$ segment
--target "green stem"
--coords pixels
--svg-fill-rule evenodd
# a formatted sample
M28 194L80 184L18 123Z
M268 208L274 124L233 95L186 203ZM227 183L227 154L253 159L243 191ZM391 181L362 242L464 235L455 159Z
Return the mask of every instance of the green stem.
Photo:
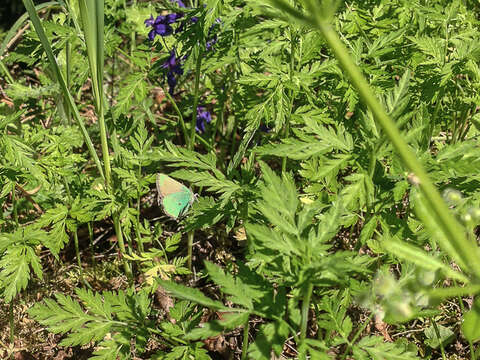
M195 131L197 116L197 108L199 100L199 90L200 76L202 60L203 50L202 45L198 45L198 55L196 61L195 75L194 94L193 110L192 121L190 131L190 140L188 148L190 150L194 150L195 140Z
M473 344L473 343L469 338L468 342L470 351L470 356L471 360L475 360L476 359L475 352ZM460 310L461 308L461 313L463 314L465 313L465 309L463 303L463 301L460 295L457 296L457 297L459 304ZM457 282L454 280L453 279L454 286L457 287Z
M122 255L122 259L125 273L128 279L132 284L133 282L133 278L132 271L124 255L126 254L126 250L122 232L118 212L113 215L114 226L121 255Z
M348 51L339 38L332 26L318 16L322 16L315 12L315 25L319 30L330 47L341 66L348 75L363 101L372 112L377 121L383 129L406 166L419 180L419 185L432 213L437 218L437 222L449 241L448 247L454 249L459 255L449 252L459 263L471 270L475 276L480 277L480 264L478 260L478 247L467 240L461 226L451 214L444 201L416 156L412 151L393 121L386 112L375 96L361 72L349 55Z
M200 44L198 47L198 53L196 61L195 78L194 91L194 95L193 112L190 133L190 141L188 145L189 151L194 149L195 142L197 113L197 109L199 97L199 92L200 74L202 61L203 49ZM188 267L191 272L192 270L192 259L193 245L194 231L190 231L188 234L188 243L187 247L188 255Z
M79 251L79 246L78 233L76 227L75 228L74 232L73 230L74 241L75 251L77 260L78 268L79 266L80 275L82 282L84 282L83 269L81 262L80 252ZM70 207L73 202L73 198L72 198L68 183L68 182L65 176L63 176L63 180L68 199Z
M19 223L17 207L16 194L16 185L14 182L12 185L12 208L13 216L16 227L17 228L19 227Z
M87 226L88 228L90 244L90 249L92 256L92 265L94 272L94 276L96 279L96 264L94 246L93 228L91 222L88 222Z
M71 70L72 72L71 63L71 57L72 51L70 41L67 41L66 44L65 52L66 56L66 85L69 90L70 90L71 82ZM71 125L71 110L67 99L64 100L64 101L68 125Z
M99 106L99 109L97 109L97 113L98 117L100 133L101 142L102 156L104 164L105 181L107 189L107 193L112 191L111 185L112 187L111 180L111 169L109 151L107 137L106 125L103 110L103 106Z
M189 142L189 138L187 129L184 120L183 116L177 105L175 100L173 98L168 91L166 92L162 89L164 93L171 103L179 118L180 124L184 135L185 143L188 144Z
M226 86L227 79L224 79L223 84L224 90L220 96L219 97L220 104L219 105L219 110L217 114L217 117L214 129L213 129L211 141L212 146L213 148L216 140L216 136L221 126L223 126L226 101L225 101L228 95L228 90L225 88Z
M194 231L190 231L188 234L187 253L187 265L189 270L192 271L192 256L193 250L192 252L193 247Z
M46 54L53 72L62 90L70 108L72 109L74 118L80 128L82 135L92 157L102 178L104 178L103 170L98 156L84 123L76 106L74 100L69 91L65 81L57 63L51 47L40 20L37 14L32 0L23 0L23 2L41 42Z
M2 70L5 75L8 84L13 84L14 82L13 78L10 73L8 69L3 62L1 58L0 59L0 69Z
M361 335L365 329L370 323L371 320L374 315L372 312L368 318L368 321L364 321L364 322L357 331L351 341L348 342L346 349L341 359L342 360L346 358L350 351L352 347L352 345L356 343L356 341Z
M138 184L137 193L138 191L137 200L137 210L136 223L137 221L136 228L137 243L140 252L144 252L144 248L140 232L140 222L141 202L141 191L139 183L139 179L137 183ZM141 177L141 166L139 166L138 171L138 177L136 178L140 179Z
M208 141L204 139L198 134L195 135L196 139L198 139L204 146L205 144L206 149L209 151L213 150L213 146L209 143L208 142Z
M242 351L241 360L246 360L247 358L247 353L249 342L249 319L248 317L244 325L243 337L242 346Z
M80 275L83 282L84 275L83 277L83 268L81 262L80 254L79 249L79 242L77 230L75 229L73 233L74 237L74 242L76 255L77 261L78 267L79 265Z
M307 286L303 299L301 311L301 318L300 339L301 344L306 339L309 316L310 303L313 290L313 284L309 283Z
M445 352L442 340L441 339L440 333L436 322L432 317L431 320L434 328L437 339L438 340L443 360L446 360Z

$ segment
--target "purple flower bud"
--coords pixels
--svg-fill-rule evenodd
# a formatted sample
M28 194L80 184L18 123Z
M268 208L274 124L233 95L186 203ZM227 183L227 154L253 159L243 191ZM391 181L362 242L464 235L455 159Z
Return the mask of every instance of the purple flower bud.
M190 19L193 24L194 22L194 24L198 22L199 20L200 19L196 16L192 16L194 17L190 17L192 18Z
M167 24L171 24L176 22L176 21L184 16L184 14L182 13L173 13L165 16L165 21Z
M173 48L170 53L169 57L166 60L162 65L163 68L168 69L167 76L167 82L169 85L169 92L172 96L173 95L174 89L177 83L177 78L176 80L175 74L181 75L183 74L183 70L181 66L180 61L177 59L176 54L175 48Z
M155 29L153 29L149 32L148 37L150 41L153 41L154 39L156 34Z
M175 49L172 49L169 56L165 62L162 65L163 68L168 68L170 69L177 65L176 60L177 62L176 58Z
M153 15L151 15L150 18L145 20L144 22L147 27L153 26L155 21L153 17Z
M160 24L155 24L154 27L156 34L160 35L161 36L167 36L173 33L173 29L170 25L162 23L158 23Z
M196 130L197 132L201 133L205 132L205 123L209 124L212 120L210 112L204 107L200 106L197 109Z
M174 89L177 83L177 81L173 72L169 71L167 74L167 82L169 86L169 94L173 96L174 92Z
M182 8L186 8L186 7L182 0L171 0L171 2L178 4L176 5Z
M212 50L214 45L215 45L217 41L217 37L215 34L215 37L211 39L206 42L206 50L208 51Z
M183 70L179 61L176 57L175 48L173 48L170 53L169 57L167 59L162 65L163 68L168 68L170 72L172 72L181 75L183 74Z

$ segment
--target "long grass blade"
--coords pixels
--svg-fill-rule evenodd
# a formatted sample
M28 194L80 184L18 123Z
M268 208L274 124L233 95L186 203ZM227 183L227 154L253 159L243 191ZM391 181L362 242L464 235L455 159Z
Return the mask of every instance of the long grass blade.
M105 178L99 157L96 152L93 144L84 124L83 120L80 115L77 107L72 97L64 79L54 55L51 47L33 3L32 0L22 0L44 49L50 64L51 68L71 109L75 120L80 128L85 142L95 163L102 178Z

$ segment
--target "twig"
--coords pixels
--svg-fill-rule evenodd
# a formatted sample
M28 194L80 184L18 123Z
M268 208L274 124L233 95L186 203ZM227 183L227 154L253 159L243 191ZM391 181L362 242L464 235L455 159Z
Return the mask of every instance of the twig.
M18 31L15 35L7 44L5 49L5 53L7 53L10 49L23 34L29 27L29 23L28 23ZM1 60L6 56L4 55L2 56L0 56L0 60Z
M35 189L31 191L26 191L23 187L18 184L15 184L17 189L21 191L23 195L27 198L27 200L31 202L35 209L41 214L45 213L44 212L42 208L32 199L31 195L35 194L39 190L41 186L40 186Z

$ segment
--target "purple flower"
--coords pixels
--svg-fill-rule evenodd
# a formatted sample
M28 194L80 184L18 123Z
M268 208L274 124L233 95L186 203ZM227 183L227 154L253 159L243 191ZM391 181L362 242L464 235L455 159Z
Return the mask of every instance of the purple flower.
M217 40L217 36L215 35L214 37L206 42L206 50L208 51L212 50L214 45L216 44Z
M155 22L154 17L153 19L153 15L151 15L150 18L145 20L144 22L147 27L153 26Z
M173 96L175 87L177 83L177 81L175 77L174 73L169 71L167 74L167 82L169 86L169 94Z
M185 15L182 13L171 13L166 15L165 18L166 23L170 24L174 23L178 20L182 18Z
M184 16L182 13L173 13L165 16L161 15L157 16L154 20L153 15L152 15L144 22L147 27L152 27L152 29L149 33L148 36L151 41L153 41L156 35L165 36L171 35L173 33L173 29L171 25Z
M204 133L205 131L205 123L210 123L212 118L210 113L205 107L199 106L197 109L196 130L196 131L200 133Z
M177 59L175 49L172 49L169 56L165 62L162 65L163 68L168 69L167 76L167 82L169 86L169 92L172 96L174 92L174 89L177 83L177 78L176 80L175 74L181 75L183 74L183 70L180 63L179 59Z
M183 70L179 61L179 59L177 59L176 54L175 48L173 48L170 53L169 57L167 59L162 65L163 68L165 68L169 69L169 71L180 75L183 74Z
M173 29L169 24L159 23L161 24L156 24L154 25L155 33L161 36L167 36L173 33Z
M148 37L150 41L153 41L156 35L156 33L155 29L153 29L149 32Z

